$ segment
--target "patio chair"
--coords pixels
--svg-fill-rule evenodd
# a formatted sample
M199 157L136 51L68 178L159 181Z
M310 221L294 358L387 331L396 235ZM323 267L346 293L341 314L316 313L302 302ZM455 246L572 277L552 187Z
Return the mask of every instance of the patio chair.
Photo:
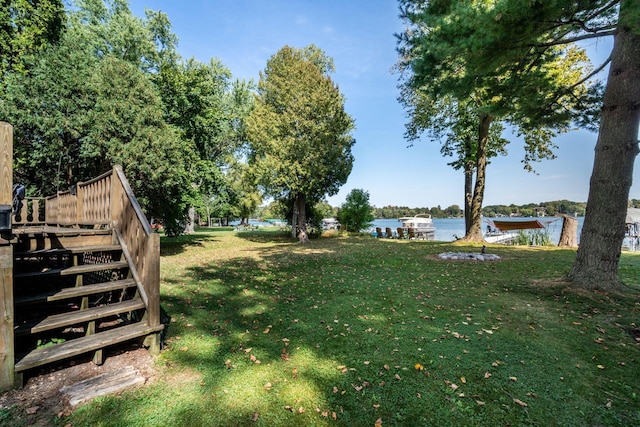
M397 230L397 235L399 239L405 239L407 238L404 233L404 229L402 227L398 227Z

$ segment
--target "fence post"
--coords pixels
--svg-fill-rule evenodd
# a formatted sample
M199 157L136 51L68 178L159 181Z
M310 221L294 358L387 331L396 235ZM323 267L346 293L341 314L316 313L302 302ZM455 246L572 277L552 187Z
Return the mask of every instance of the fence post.
M9 241L0 237L0 370L0 390L5 390L14 387L15 379L14 365L15 361L13 333L14 321L13 294L13 249ZM0 205L12 205L12 191L13 127L5 122L0 122Z

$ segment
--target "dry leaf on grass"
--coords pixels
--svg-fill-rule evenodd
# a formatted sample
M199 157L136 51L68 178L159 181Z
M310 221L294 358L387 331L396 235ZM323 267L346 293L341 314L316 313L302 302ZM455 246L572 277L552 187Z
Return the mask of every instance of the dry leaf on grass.
M528 404L516 398L513 398L513 402L523 407L527 407L528 405Z

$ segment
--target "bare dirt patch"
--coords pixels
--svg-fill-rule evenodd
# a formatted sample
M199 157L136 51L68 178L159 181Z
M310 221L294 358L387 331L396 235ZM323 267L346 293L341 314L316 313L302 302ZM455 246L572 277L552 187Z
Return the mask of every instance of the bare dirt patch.
M25 383L24 388L5 392L0 395L0 413L10 410L12 416L10 420L0 419L0 425L7 421L11 425L50 426L54 418L69 415L72 411L68 396L60 391L62 387L72 385L84 380L106 373L116 371L127 366L131 366L139 371L145 379L145 384L154 381L156 377L152 358L147 350L136 345L120 348L118 353L106 353L104 364L99 366L88 360L79 360L75 363L52 365L34 373L29 378L25 377Z

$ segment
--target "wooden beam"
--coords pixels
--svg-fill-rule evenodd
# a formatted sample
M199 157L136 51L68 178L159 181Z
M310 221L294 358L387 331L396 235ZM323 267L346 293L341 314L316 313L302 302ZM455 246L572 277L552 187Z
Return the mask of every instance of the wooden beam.
M14 388L15 378L14 366L15 360L13 331L14 323L13 292L13 249L8 241L0 238L0 390ZM13 172L12 168L13 156L13 127L5 122L0 122L0 205L12 205L12 190L13 183L12 178Z

